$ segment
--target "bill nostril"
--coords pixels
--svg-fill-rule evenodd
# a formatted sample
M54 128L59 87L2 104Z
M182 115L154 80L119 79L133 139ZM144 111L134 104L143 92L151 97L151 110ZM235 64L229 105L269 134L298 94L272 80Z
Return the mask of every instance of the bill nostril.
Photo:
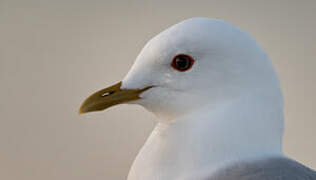
M101 97L105 97L110 95L114 93L116 91L111 91L101 94Z

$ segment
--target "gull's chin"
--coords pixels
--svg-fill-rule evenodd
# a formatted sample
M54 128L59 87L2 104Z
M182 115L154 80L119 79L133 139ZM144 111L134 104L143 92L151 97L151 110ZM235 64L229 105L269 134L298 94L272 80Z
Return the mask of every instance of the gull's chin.
M153 92L157 90L158 89L160 88L157 86L151 85L153 86L147 86L150 87L149 89L145 91L140 94L139 95L140 98L136 100L125 103L127 104L135 104L143 106L145 106L145 104L150 103Z
M159 91L161 94L157 94L159 89L161 89L162 88L158 88L156 89L152 89L151 91L145 92L141 96L142 98L136 101L132 102L133 104L137 104L142 106L143 107L148 111L152 113L156 116L157 116L159 120L165 121L165 120L169 121L187 113L189 111L185 110L187 108L182 108L184 104L176 100L176 98L168 97L166 94L168 93L161 92Z

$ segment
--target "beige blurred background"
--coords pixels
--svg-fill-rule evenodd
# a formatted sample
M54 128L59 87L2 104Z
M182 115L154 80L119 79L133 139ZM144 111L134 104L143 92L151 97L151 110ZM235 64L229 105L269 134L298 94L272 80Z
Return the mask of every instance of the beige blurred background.
M284 139L284 150L286 154L311 167L316 169L316 94L316 44L316 0L282 0L238 1L234 0L182 1L148 1L64 0L0 0L0 179L7 180L102 180L106 179L117 180L125 179L133 159L153 128L155 117L138 106L121 105L100 113L95 113L79 116L76 111L83 99L92 92L105 87L122 79L145 43L156 34L175 23L190 17L199 16L219 18L231 22L252 34L268 53L280 77L285 98L285 107L286 127Z

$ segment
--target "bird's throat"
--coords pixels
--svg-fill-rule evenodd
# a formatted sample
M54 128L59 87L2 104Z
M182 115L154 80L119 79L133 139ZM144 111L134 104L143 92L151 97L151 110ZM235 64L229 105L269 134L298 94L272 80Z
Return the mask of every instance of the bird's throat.
M256 159L271 156L278 156L282 155L281 147L282 125L283 121L280 115L280 110L275 108L266 108L263 113L259 106L252 103L247 99L248 104L241 99L235 102L219 105L215 108L205 107L195 112L168 123L158 123L152 133L143 147L140 151L134 162L129 174L129 180L161 179L186 179L197 174L206 176L220 168L235 162L252 159ZM244 106L235 106L241 102ZM279 127L275 121L280 121ZM272 118L274 119L264 120L267 118ZM275 123L270 125L269 121Z

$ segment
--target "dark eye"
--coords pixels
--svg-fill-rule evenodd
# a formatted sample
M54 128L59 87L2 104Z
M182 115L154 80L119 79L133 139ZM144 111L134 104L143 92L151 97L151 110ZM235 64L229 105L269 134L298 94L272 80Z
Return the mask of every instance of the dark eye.
M175 56L172 61L171 64L172 67L177 70L182 72L185 71L189 70L192 66L194 62L194 59L188 55L182 54L178 54L180 55Z

